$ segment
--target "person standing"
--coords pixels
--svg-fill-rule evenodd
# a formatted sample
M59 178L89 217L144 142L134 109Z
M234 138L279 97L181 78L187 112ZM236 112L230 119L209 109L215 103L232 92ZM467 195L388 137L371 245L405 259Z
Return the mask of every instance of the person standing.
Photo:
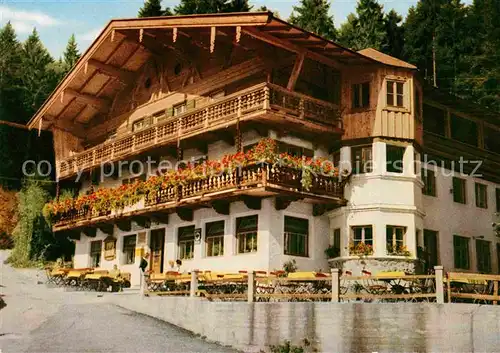
M146 286L145 273L148 266L148 264L149 252L145 249L144 248L143 252L139 266L140 270L140 292L142 297L144 297L145 293Z

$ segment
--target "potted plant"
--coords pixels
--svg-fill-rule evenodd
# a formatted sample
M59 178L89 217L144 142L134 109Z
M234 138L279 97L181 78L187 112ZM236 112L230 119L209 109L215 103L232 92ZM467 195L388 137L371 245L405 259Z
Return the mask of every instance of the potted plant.
M325 249L325 254L329 260L330 259L335 258L340 256L340 248L336 247L337 246L330 245L329 247Z
M358 244L351 243L349 247L349 251L350 255L364 256L368 256L373 254L373 246L368 244L366 244L363 242L356 243Z

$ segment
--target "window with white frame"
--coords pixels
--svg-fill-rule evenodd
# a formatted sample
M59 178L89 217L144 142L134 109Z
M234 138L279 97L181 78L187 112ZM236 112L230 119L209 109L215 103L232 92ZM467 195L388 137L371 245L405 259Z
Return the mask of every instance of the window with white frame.
M405 241L406 227L398 226L391 226L387 225L386 228L386 250L389 255L403 255L406 250L405 245Z
M258 215L252 215L254 216L240 217L236 219L236 229L237 247L238 254L257 252L257 246L258 224Z
M299 256L308 257L309 228L309 223L307 219L285 216L284 221L284 253L287 255Z
M224 219L220 221L210 222L205 224L205 234L206 252L206 256L208 257L223 256L224 252L224 244L225 224Z
M371 225L366 225L368 226L353 226L352 229L352 237L353 241L352 242L354 246L355 247L362 243L366 244L367 245L373 246L373 230Z
M173 116L177 116L186 112L187 110L187 103L185 102L178 104L174 106L173 107Z
M192 259L194 256L194 237L195 227L193 224L192 226L178 227L178 238L179 258L182 260Z
M352 170L353 174L359 174L368 173L372 172L373 163L372 158L372 146L370 145L368 146L360 146L352 147L351 151L352 155Z
M90 245L90 259L91 261L90 266L94 268L96 268L100 267L101 262L102 246L102 240L97 240L99 241L92 241Z
M128 235L130 236L125 236L123 239L123 259L124 257L123 263L126 264L134 264L135 262L135 253L136 239L136 235Z
M392 80L387 80L386 85L386 101L388 106L404 108L404 82L400 81Z
M475 191L476 207L483 208L488 208L487 195L487 185L486 185L479 183L475 183Z
M403 173L403 158L404 160L405 147L396 146L388 144L386 144L386 168L387 172L399 173Z

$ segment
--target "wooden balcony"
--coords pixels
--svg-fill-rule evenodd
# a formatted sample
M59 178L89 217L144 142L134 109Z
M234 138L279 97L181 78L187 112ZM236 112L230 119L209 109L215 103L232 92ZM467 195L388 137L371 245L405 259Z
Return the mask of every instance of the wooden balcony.
M161 189L155 194L145 196L144 200L132 207L119 211L98 212L90 207L79 210L74 209L59 215L53 220L54 231L73 229L91 226L96 224L111 223L132 217L153 215L160 213L164 215L173 212L179 213L179 209L191 210L203 207L213 207L217 210L213 203L222 201L226 203L238 200L243 200L247 197L257 200L266 197L278 196L281 200L285 200L283 208L291 201L300 200L311 203L338 206L345 205L346 201L343 196L346 178L342 179L316 175L312 175L311 184L307 191L302 184L302 171L297 169L266 165L251 165L232 172L214 176L210 176L178 186L171 186Z
M176 143L178 139L186 139L210 131L234 125L239 121L252 120L264 120L298 124L303 129L342 133L342 122L339 109L337 105L294 92L289 91L281 87L267 83L262 83L223 98L206 106L194 109L175 117L171 117L150 127L101 144L63 160L57 162L57 169L59 178L65 178L75 175L79 171L94 168L106 162L122 160L146 151L153 148Z

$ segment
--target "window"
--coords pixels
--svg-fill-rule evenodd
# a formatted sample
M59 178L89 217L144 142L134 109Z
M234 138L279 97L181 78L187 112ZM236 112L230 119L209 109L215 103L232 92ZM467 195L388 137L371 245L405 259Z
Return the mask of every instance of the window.
M436 197L436 178L435 173L433 170L422 168L421 176L424 184L423 191L422 191L424 195L432 196Z
M476 207L483 208L488 208L487 201L487 185L482 184L478 183L475 183L475 191Z
M500 188L496 188L495 192L496 200L496 212L499 212L500 214ZM500 267L500 262L499 265Z
M151 125L152 117L146 117L148 118L143 118L133 122L132 127L132 131L134 132L142 130Z
M476 250L477 268L478 272L483 273L491 273L492 268L491 263L491 259L490 242L484 240L476 239Z
M101 262L102 242L101 240L97 241L92 241L91 243L90 254L91 262L90 266L94 268L98 268L99 267Z
M136 239L136 235L128 235L130 236L125 236L123 239L123 248L124 264L134 264L135 262L135 253Z
M352 147L352 170L354 174L359 174L368 173L372 172L372 146L362 146L358 147Z
M225 227L225 223L222 219L221 221L206 223L205 228L206 255L207 257L218 256L223 256L224 252L224 241Z
M446 116L447 114L445 110L426 104L424 104L423 107L424 120L423 122L424 130L442 136L446 136Z
M257 241L258 219L258 215L253 215L255 216L241 217L236 219L236 232L238 253L248 253L257 252Z
M186 112L187 108L187 106L186 102L185 102L178 104L174 106L173 107L173 116L177 116Z
M387 98L386 96L388 106L400 107L404 107L404 84L403 82L395 81L388 80L387 83Z
M485 149L495 153L500 154L500 130L498 130L484 126L484 147Z
M453 239L454 255L454 264L455 268L460 269L469 269L469 238L454 235Z
M366 83L354 84L352 86L352 108L364 108L369 107L370 86L369 82L364 82Z
M359 244L362 243L373 246L373 237L372 226L354 226L356 227L352 227L353 235L353 244L355 247Z
M438 232L430 230L424 229L424 243L425 259L426 265L428 269L432 269L438 265Z
M337 257L340 256L341 244L341 229L339 228L335 229L334 228L333 238L333 242L332 246L334 250L335 253L333 257Z
M284 223L284 247L286 255L290 255L308 257L308 245L309 227L309 223L307 219L296 218L294 217L285 216Z
M386 144L386 168L387 172L403 173L403 159L405 148Z
M453 198L454 202L465 204L466 202L466 180L457 177L453 177Z
M471 145L476 146L478 145L478 127L476 122L460 117L456 115L452 114L451 117L451 138L458 141Z
M396 226L386 226L386 245L387 253L395 255L401 254L404 250L404 237L406 233L406 227Z
M191 226L179 227L178 232L178 240L179 254L179 258L184 260L187 259L192 259L194 256L194 237L195 225Z
M313 150L297 146L281 142L278 142L278 152L281 153L286 153L292 156L299 157L303 157L303 156L312 158L314 156L314 152Z

